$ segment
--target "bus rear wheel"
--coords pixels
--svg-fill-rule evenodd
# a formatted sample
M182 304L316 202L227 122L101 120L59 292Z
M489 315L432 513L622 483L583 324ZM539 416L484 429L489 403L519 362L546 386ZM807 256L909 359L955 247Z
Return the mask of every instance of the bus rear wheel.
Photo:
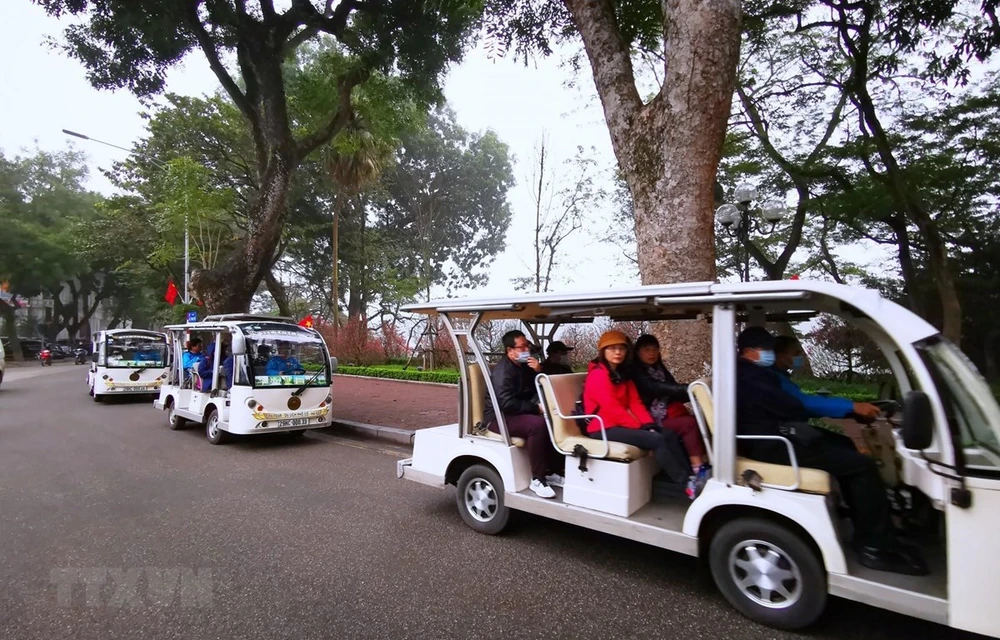
M510 513L508 508L504 505L504 486L502 480L495 470L485 465L477 464L469 467L460 476L456 486L457 490L456 499L460 515L467 526L481 533L492 535L500 533L507 525Z
M759 518L742 518L728 523L721 527L711 541L709 559L712 574L717 586L732 606L748 618L772 627L784 629L798 629L812 624L825 608L827 592L825 571L817 553L797 534L780 524Z

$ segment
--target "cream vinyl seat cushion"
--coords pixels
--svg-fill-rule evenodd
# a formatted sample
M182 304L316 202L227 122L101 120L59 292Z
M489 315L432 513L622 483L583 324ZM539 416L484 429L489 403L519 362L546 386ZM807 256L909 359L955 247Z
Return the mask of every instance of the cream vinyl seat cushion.
M591 457L602 457L606 446L603 439L592 438L581 433L575 419L560 417L560 413L564 416L571 416L577 401L581 396L586 373L575 373L540 377L539 382L544 394L543 400L546 407L553 435L558 449L571 456L576 445L582 445ZM609 440L608 445L610 449L606 459L627 462L646 456L649 452L634 446Z
M795 474L792 466L762 462L738 456L736 460L736 472L738 476L747 470L754 470L765 483L777 485L795 485ZM700 410L699 420L704 420L708 434L714 433L714 406L709 379L703 378L690 385L689 389ZM831 477L827 472L810 468L799 467L800 480L798 491L825 495L831 493Z
M483 428L476 435L503 442L503 438L499 433L495 433L485 428L484 415L485 398L487 393L483 373L477 363L468 364L470 394L471 420L467 423L473 428L478 424L483 423ZM523 448L526 444L524 438L511 437L511 444L516 447Z

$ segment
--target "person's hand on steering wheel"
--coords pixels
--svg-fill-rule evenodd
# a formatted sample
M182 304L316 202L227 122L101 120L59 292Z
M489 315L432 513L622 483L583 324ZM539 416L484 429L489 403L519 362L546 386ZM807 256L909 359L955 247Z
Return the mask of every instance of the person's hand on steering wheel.
M853 404L852 413L864 422L871 422L878 418L881 413L881 409L873 404L867 403L859 403L857 402Z

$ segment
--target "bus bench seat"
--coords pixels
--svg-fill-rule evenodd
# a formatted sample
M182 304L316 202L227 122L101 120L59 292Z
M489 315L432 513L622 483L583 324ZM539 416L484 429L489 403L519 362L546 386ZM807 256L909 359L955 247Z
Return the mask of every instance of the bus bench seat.
M753 470L768 484L792 486L795 482L795 475L793 466L761 462L737 455L736 464L736 476L740 476L747 470ZM712 435L714 431L714 407L709 378L703 378L692 383L689 387L690 394L697 405L696 417L701 424L703 433ZM827 472L812 468L800 467L799 472L800 479L798 491L815 494L826 495L831 492L831 477Z
M583 434L575 419L560 416L572 416L577 401L581 396L586 373L574 373L547 376L538 380L545 396L544 401L552 431L558 449L568 455L572 455L575 447L579 445L583 446L590 456L599 457L605 453L605 445L603 439L593 438ZM637 447L618 442L608 441L609 451L606 459L623 462L629 462L646 456L649 452Z

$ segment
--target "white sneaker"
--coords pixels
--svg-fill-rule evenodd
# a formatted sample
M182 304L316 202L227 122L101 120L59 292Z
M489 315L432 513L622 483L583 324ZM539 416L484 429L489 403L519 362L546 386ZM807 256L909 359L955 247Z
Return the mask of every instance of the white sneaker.
M557 473L553 473L545 476L545 480L549 485L557 487L564 487L565 483L565 478L561 475Z
M535 494L542 498L554 498L556 495L555 491L543 480L533 479L530 484L529 487Z

